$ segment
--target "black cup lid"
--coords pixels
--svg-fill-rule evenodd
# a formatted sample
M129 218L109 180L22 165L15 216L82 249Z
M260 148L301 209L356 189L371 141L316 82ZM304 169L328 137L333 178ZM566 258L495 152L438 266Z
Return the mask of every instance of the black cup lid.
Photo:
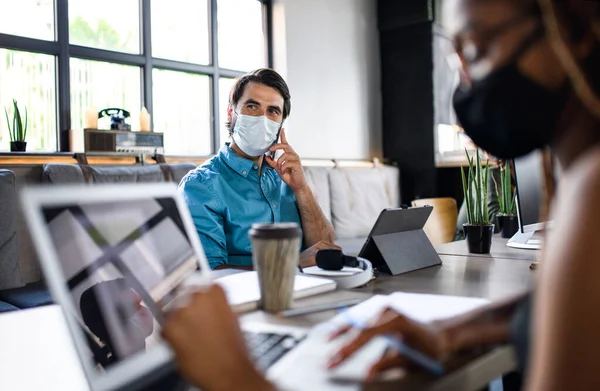
M276 223L274 224L253 224L249 233L250 237L265 239L290 239L298 237L301 237L302 233L297 223Z

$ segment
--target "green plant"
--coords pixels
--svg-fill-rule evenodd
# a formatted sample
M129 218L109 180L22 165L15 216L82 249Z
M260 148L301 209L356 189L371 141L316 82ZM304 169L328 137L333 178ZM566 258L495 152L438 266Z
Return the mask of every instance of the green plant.
M491 225L488 212L487 187L489 175L489 159L487 161L484 169L479 150L477 150L476 161L475 163L472 158L466 149L465 150L469 165L468 172L466 176L464 167L461 167L461 172L463 189L466 205L468 225L477 226Z
M498 199L500 211L499 215L507 216L516 215L516 193L513 189L512 185L511 174L510 161L506 161L500 171L500 186L494 178L494 182Z
M11 127L11 122L7 111L5 107L5 113L11 142L23 142L26 140L28 121L27 109L25 106L24 122L23 120L16 100L13 99L13 109L12 130Z

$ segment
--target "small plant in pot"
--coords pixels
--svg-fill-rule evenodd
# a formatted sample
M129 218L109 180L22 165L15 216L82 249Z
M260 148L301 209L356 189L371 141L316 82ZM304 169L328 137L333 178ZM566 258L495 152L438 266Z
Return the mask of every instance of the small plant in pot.
M511 177L511 168L510 161L506 161L500 171L500 185L494 179L500 212L496 217L497 223L503 238L510 238L519 230L518 220L516 214L516 193L513 189Z
M489 159L487 162L484 169L479 151L477 150L476 162L466 151L467 159L469 163L468 173L466 175L464 167L461 167L462 182L467 212L467 219L468 223L463 225L463 229L465 234L468 247L470 253L485 254L490 252L494 230L494 225L490 221L488 212L487 187L489 175Z
M24 116L22 117L16 100L13 99L13 111L12 122L10 119L7 111L5 107L5 112L7 123L10 139L10 146L11 152L22 152L26 151L26 140L28 121L27 109L25 106Z

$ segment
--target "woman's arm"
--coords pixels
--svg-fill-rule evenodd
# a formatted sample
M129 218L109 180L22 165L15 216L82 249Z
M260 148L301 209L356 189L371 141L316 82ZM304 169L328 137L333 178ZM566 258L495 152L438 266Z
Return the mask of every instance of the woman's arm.
M600 152L596 152L570 171L561 183L554 225L546 241L544 256L540 265L541 273L537 294L532 333L532 357L529 365L531 375L527 381L528 390L591 390L600 389L600 375L597 368L600 358Z
M214 285L193 294L188 305L173 311L166 319L162 333L164 338L173 348L180 373L193 385L207 391L245 390L252 391L270 391L275 389L254 366L249 357L244 340L235 314L231 310L221 287Z

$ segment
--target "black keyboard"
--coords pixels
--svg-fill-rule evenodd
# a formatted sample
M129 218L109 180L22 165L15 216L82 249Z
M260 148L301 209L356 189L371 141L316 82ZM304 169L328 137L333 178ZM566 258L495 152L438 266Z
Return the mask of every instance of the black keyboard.
M264 372L278 360L293 348L294 348L299 341L290 335L284 334L261 333L244 331L244 335L249 352L256 366L260 371Z

